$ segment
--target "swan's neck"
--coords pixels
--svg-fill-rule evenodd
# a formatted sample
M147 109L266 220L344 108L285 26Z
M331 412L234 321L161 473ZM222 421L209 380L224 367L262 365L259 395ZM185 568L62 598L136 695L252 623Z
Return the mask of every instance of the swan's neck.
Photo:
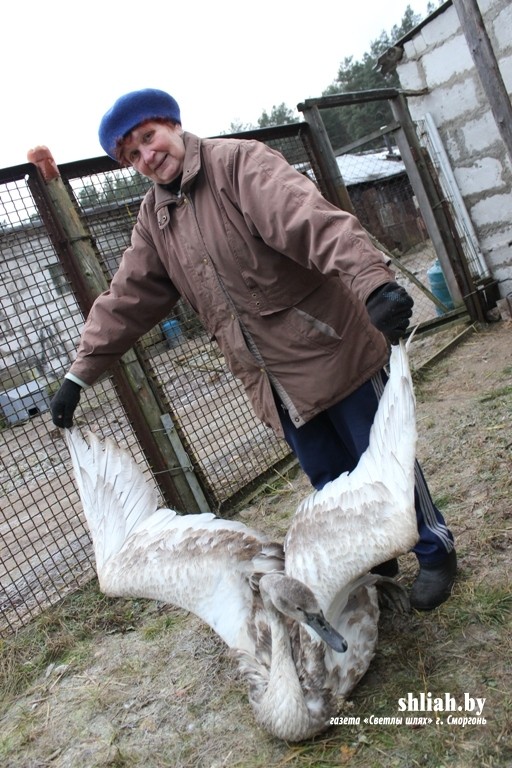
M264 599L271 635L271 661L268 682L265 692L256 706L256 716L264 727L283 740L296 741L306 737L310 727L310 716L292 655L289 632L283 616L275 608L268 598Z

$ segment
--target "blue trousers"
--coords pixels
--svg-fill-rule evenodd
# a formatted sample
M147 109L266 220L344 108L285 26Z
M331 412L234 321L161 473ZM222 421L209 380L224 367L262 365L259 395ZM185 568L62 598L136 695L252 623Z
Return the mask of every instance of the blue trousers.
M277 400L280 417L286 439L314 487L319 489L345 471L352 471L368 446L370 431L385 382L385 373L381 372L368 381L346 398L298 428L294 426L286 410ZM413 549L420 564L437 564L453 549L453 537L440 512L433 502L419 463L415 464L415 505L420 539Z

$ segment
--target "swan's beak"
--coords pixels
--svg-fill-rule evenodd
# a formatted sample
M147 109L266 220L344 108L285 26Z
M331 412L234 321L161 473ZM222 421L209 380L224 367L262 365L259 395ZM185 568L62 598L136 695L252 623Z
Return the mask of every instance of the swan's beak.
M320 613L306 614L306 622L319 636L327 644L334 650L341 653L345 652L348 647L346 640L329 624L321 612Z

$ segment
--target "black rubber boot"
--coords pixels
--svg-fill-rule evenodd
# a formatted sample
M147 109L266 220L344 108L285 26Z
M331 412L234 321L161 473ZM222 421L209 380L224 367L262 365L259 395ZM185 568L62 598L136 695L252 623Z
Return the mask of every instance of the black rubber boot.
M399 571L399 567L398 562L396 558L389 560L384 562L378 565L371 569L371 573L392 578L398 575Z
M429 611L437 607L447 600L451 593L456 576L457 566L456 550L452 550L443 561L434 565L422 565L410 591L410 602L412 607L420 611Z

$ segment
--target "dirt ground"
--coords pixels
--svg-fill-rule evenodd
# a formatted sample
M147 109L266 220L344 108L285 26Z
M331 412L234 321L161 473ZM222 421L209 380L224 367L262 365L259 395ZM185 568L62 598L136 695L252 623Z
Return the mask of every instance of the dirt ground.
M455 535L459 560L459 577L451 599L432 614L382 615L379 649L367 675L346 705L348 712L361 715L361 725L334 728L309 744L292 746L273 739L255 725L247 699L245 685L219 639L196 618L174 608L149 603L127 632L98 632L93 641L80 644L59 663L50 666L33 687L15 701L0 721L0 763L6 768L103 768L108 766L191 767L255 766L386 766L438 768L450 765L456 768L512 766L511 733L512 689L510 624L511 528L511 489L512 323L500 322L475 331L417 382L419 456L433 494ZM397 715L397 698L430 690L435 695L485 697L486 724L380 728L364 724L364 717ZM291 479L280 479L252 504L239 512L239 518L274 535L284 536L290 514L310 489L302 473ZM415 558L410 553L400 559L403 583L409 584L415 573Z

